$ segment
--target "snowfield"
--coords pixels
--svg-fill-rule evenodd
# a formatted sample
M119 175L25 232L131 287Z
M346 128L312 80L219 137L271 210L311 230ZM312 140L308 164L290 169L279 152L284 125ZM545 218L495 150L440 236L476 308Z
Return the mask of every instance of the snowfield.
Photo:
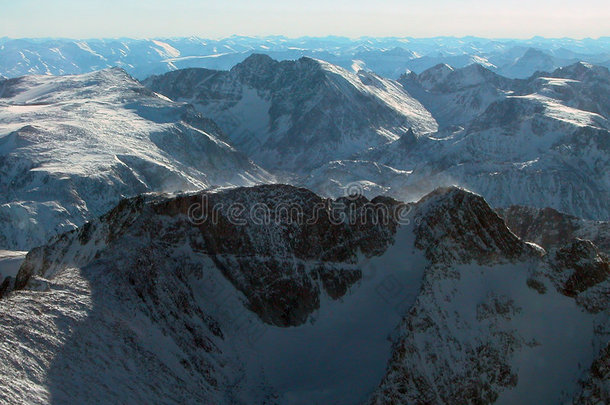
M146 89L120 69L110 69L78 76L31 76L5 81L0 88L0 187L3 191L0 202L0 247L12 249L26 249L43 243L51 236L77 226L109 209L123 197L151 191L171 191L199 189L215 186L247 185L269 180L273 177L254 164L230 145L214 123L198 114L188 105L173 102Z

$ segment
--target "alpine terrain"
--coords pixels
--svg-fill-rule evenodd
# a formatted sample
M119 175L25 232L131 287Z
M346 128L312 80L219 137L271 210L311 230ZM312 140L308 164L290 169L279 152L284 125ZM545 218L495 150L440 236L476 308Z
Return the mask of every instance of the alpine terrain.
M346 158L369 147L380 146L400 138L412 128L419 134L433 132L437 129L437 123L428 111L416 100L403 90L401 85L368 72L361 71L356 74L322 61L306 58L293 61L278 62L265 55L255 53L229 71L213 71L202 69L181 70L150 78L143 82L150 88L175 100L191 102L202 113L213 118L235 144L265 168L303 173L331 160Z
M222 132L214 122L200 115L189 105L174 102L145 88L121 69L115 68L77 76L29 76L0 82L0 216L0 249L25 250L46 242L49 237L83 224L86 220L100 215L114 206L121 198L151 191L193 190L222 185L247 185L267 181L272 177L229 144Z
M194 37L134 39L0 38L0 404L110 404L365 405L610 404L610 37L545 39L419 38L236 36L212 40ZM210 21L220 3L202 20L183 3L171 6L182 16L163 15L163 26L179 21L183 33L190 18L212 34ZM61 7L40 4L27 23L0 24L3 30L29 29L43 9L46 24ZM109 8L103 26L124 22L130 8L145 16L153 11L133 5ZM11 15L23 5L14 2L2 12ZM263 18L258 3L247 19ZM244 13L229 13L238 22Z
M602 220L610 217L609 134L610 73L607 68L580 62L548 73L539 72L528 79L521 80L504 78L477 63L458 69L442 64L418 74L411 73L394 82L364 71L353 73L321 61L305 58L294 61L277 62L264 55L253 55L229 71L187 69L151 77L144 82L147 87L172 99L192 103L199 111L215 120L234 144L267 170L274 171L287 181L303 185L331 198L343 195L352 183L359 183L368 196L384 194L403 200L416 200L440 185L459 184L484 196L493 206L504 207L515 204L554 209L587 219Z
M124 200L108 213L29 252L17 275L3 284L0 360L2 401L23 403L114 402L163 403L346 403L532 403L549 402L603 403L608 397L608 311L610 287L608 258L590 241L576 239L549 251L516 237L482 197L458 188L437 189L414 204L403 204L384 196L371 201L355 196L334 201L324 199L307 190L281 185L262 186L176 195L150 195ZM247 213L254 205L268 207L266 221L231 211L240 203ZM333 219L343 212L346 223ZM280 205L294 208L289 211L277 210Z

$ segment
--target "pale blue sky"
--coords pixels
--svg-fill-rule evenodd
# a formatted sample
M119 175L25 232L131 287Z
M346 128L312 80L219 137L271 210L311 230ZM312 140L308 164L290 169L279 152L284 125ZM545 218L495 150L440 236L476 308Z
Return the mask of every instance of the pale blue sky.
M406 36L423 37L444 35L524 38L539 35L549 37L596 37L610 35L610 7L607 0L515 0L509 1L475 0L452 1L446 0L386 0L288 0L280 1L262 0L256 1L236 0L214 1L178 0L165 1L157 0L0 0L0 36L21 37L59 36L76 38L105 37L198 36L214 38L232 35L271 35L301 36L342 35L352 37L366 36Z

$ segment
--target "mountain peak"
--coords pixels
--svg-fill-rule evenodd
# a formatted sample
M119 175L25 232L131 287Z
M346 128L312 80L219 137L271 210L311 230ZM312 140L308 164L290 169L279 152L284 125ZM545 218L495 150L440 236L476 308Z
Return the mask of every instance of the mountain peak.
M132 77L123 67L114 66L89 73L82 76L86 76L85 77L89 75L93 77L106 78L110 78L128 80L135 82L138 81Z
M253 53L241 62L232 69L243 69L247 68L251 69L253 68L270 67L274 66L280 62L275 60L268 55L267 54Z
M444 63L440 63L424 71L417 76L419 82L425 89L430 90L437 87L440 83L444 82L447 78L454 70L452 67Z
M417 137L414 132L412 128L410 127L407 132L402 135L399 139L398 142L400 142L403 147L411 148L416 142L417 141Z
M246 59L232 68L231 73L241 80L255 88L258 88L269 82L273 81L276 75L276 68L280 63L267 55L255 53L246 58Z
M550 59L552 57L541 50L536 48L531 47L526 50L526 51L521 58L525 60L529 59L538 58Z
M555 77L577 80L584 80L596 78L600 78L607 81L610 81L610 71L605 67L591 64L583 61L580 61L573 64L556 69L552 74Z
M423 74L426 72L432 73L434 72L438 72L447 74L455 70L453 67L445 63L440 63L428 69L421 73Z
M307 56L302 56L302 57L298 59L295 63L301 66L306 67L311 67L318 68L322 66L326 63L318 59Z
M465 72L478 74L485 75L494 74L491 70L484 66L479 63L472 63L458 70Z
M526 252L526 245L508 229L503 220L499 217L482 197L461 187L452 186L437 189L425 196L416 204L417 210L416 221L416 246L426 252L426 257L434 263L444 264L467 263L474 261L481 263L516 259Z

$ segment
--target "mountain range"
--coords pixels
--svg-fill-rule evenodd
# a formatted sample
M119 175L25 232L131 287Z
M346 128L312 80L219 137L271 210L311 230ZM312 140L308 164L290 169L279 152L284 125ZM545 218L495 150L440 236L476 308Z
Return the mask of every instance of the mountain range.
M442 63L419 74L410 73L394 81L361 70L355 74L322 61L306 58L291 62L276 62L266 56L253 55L229 71L212 71L204 69L188 69L149 78L143 84L175 100L192 103L197 110L215 120L234 144L267 170L300 175L297 179L289 176L287 181L303 185L323 194L336 197L344 193L349 184L358 182L367 190L369 198L380 192L405 201L417 199L439 186L459 184L484 196L492 205L500 207L518 204L543 208L548 206L566 213L590 219L607 219L610 183L608 172L610 77L609 69L580 62L548 73L539 73L527 79L507 79L475 63L458 70Z
M102 214L117 204L121 198L151 191L193 190L220 185L247 185L271 180L272 176L226 142L223 133L214 122L200 115L190 105L174 102L147 89L118 67L78 76L29 76L0 82L0 191L0 247L13 250L25 250L45 242L49 237L81 225L87 220Z
M474 38L382 39L235 37L223 40L0 40L0 71L0 82L0 403L18 403L411 404L604 404L610 397L610 72L603 65L609 39L493 41Z
M31 76L0 81L0 124L3 135L0 140L2 187L0 247L12 250L29 249L110 209L120 198L153 191L174 191L281 181L305 186L326 196L339 197L354 184L370 198L382 193L407 202L416 200L440 186L461 185L484 196L495 208L518 204L540 208L551 207L565 213L593 220L606 220L609 215L608 106L610 102L610 73L603 67L580 63L523 79L507 79L475 63L459 70L442 64L418 74L411 73L393 81L365 71L354 72L311 58L280 62L263 55L252 55L229 71L187 69L151 77L142 85L119 67L77 76Z
M253 53L265 53L277 60L293 60L305 56L323 60L350 70L369 70L387 78L396 79L407 70L419 73L440 63L445 63L457 68L477 63L508 77L526 78L538 71L549 71L581 61L610 67L610 37L588 38L577 40L568 38L552 39L537 37L529 39L491 39L472 37L401 38L397 37L381 38L365 37L354 39L334 36L291 38L281 36L259 37L234 36L222 39L184 38L132 39L128 38L78 40L57 38L21 39L0 38L0 74L10 77L34 74L79 74L110 67L119 66L138 79L178 69L197 67L226 71Z
M16 277L3 285L0 361L0 396L7 402L49 403L99 400L156 403L381 403L530 403L551 402L600 403L608 396L608 323L609 259L589 241L563 239L547 250L517 238L481 197L459 188L438 189L406 209L406 215L392 215L400 203L387 197L369 201L363 197L348 199L339 207L315 210L325 200L308 190L282 185L263 186L168 196L143 196L125 200L102 217L29 252ZM263 203L271 209L268 224L243 215L238 224L229 208L235 204L243 204L246 211ZM216 221L193 223L189 208L206 197L211 205L202 211L208 219L218 206ZM307 219L316 211L318 221L296 223L273 208L282 205L296 206ZM335 222L336 210L372 219L364 222ZM387 210L366 211L370 202Z
M175 100L187 101L203 114L213 118L237 147L269 169L305 173L331 160L346 158L369 147L380 146L398 139L413 129L418 133L435 132L437 123L429 112L417 101L404 92L399 84L371 73L361 71L357 74L319 60L304 58L294 61L277 62L265 55L252 55L229 71L213 71L202 69L181 70L145 80L146 86Z

